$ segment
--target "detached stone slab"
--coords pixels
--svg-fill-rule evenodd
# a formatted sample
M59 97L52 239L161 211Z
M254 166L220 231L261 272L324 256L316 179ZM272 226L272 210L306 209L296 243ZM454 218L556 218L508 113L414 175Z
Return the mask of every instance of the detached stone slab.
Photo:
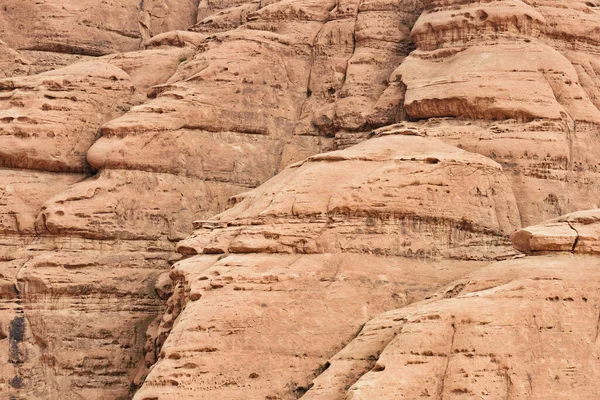
M534 226L525 228L516 232L511 235L511 240L515 249L528 253L542 251L572 251L578 236L575 230L570 227L567 222L559 222L555 223L549 223L542 225Z
M511 240L515 248L526 253L552 251L570 251L575 253L588 254L600 254L600 209L593 209L568 214L542 224L525 228L516 232L511 235Z

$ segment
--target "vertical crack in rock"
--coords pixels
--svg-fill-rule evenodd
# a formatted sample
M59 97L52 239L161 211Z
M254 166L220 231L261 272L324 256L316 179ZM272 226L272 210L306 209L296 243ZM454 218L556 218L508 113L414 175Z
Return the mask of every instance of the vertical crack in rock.
M575 253L579 240L580 236L578 231L570 221L566 220L567 225L575 232L576 236L574 241L573 242L572 247L570 251L573 253Z
M25 349L21 347L25 337L25 318L23 314L23 311L18 309L17 314L10 322L8 333L9 346L8 357L8 362L13 365L16 372L15 376L10 379L9 382L10 386L18 390L23 387L23 378L20 372L22 364L26 361L24 353ZM19 298L16 304L20 304Z
M309 69L307 82L306 93L306 98L298 109L298 121L302 118L306 101L311 97L311 83L313 71L315 60L315 53L317 50L317 44L320 38L321 33L326 25L330 20L331 16L329 16L327 20L323 22L323 23L317 33L316 33L311 46L311 52L309 64ZM339 5L334 3L328 11L330 13Z
M339 376L339 372L328 375L342 363L360 363L354 366L351 372L345 373L342 380L338 382L337 393L351 393L352 387L366 375L370 373L376 373L385 370L385 365L378 365L381 356L392 341L400 337L406 322L403 318L399 321L394 320L394 327L385 327L390 330L385 338L378 341L375 348L369 348L369 356L364 355L358 358L351 356L352 352L357 350L352 348L357 340L360 340L365 333L365 324L360 327L354 338L334 357L327 361L326 366L313 380L310 384L311 388L306 394L306 398L311 399L315 398L319 399L323 398L323 383L328 383L335 380Z
M500 376L502 376L503 379L505 383L505 395L504 400L509 400L512 398L513 386L514 386L507 367L499 365L498 367ZM531 385L531 382L529 382L529 385Z
M360 0L357 5L357 9L354 21L354 26L352 32L352 41L353 45L351 53L347 60L342 80L341 87L343 89L347 79L347 75L349 66L351 60L355 54L357 45L356 32L358 22L358 18L360 13L361 7L364 1L365 0Z
M577 122L567 113L562 113L564 131L566 135L568 155L567 161L565 166L568 177L574 170L574 142L576 139L576 126ZM573 129L571 129L571 120L573 124Z
M347 382L348 389L357 382L366 374L374 370L379 362L381 356L390 343L400 335L401 335L406 322L405 320L401 320L399 324L394 327L393 334L386 340L381 342L381 344L376 351L376 355L374 355L365 360L369 362L365 368L362 373L357 374L355 378ZM385 366L380 366L379 369L381 372L381 367L385 368Z
M10 322L8 332L9 349L8 352L8 362L14 366L15 372L15 376L10 379L9 385L18 391L23 388L24 382L21 372L22 365L26 362L26 350L23 346L26 332L26 317L23 308L23 304L22 291L19 286L18 277L24 267L24 262L19 268L14 278L13 285L15 296L15 316Z
M600 334L600 311L599 311L596 323L595 330L594 341L592 342L596 343Z
M193 0L193 11L194 9L192 16L193 23L194 25L198 22L198 15L200 2L203 0Z
M423 9L419 2L408 4L369 3L361 0L358 4L352 32L352 53L346 62L340 90L341 95L336 100L333 116L333 120L336 148L344 148L362 141L362 133L374 129L408 119L405 103L406 86L397 72L404 61L415 49L413 38L408 34L417 20ZM370 27L370 20L376 15L382 15L379 30L375 32L375 27ZM369 90L365 90L364 74L371 75L378 82L371 82ZM348 102L354 99L354 110L349 110ZM373 61L367 61L367 57L371 57ZM359 35L363 36L359 44ZM392 19L396 25L391 24Z
M449 349L449 352L446 359L444 370L442 374L441 381L438 393L438 397L440 400L444 400L446 380L451 359L453 357L454 349L454 343L457 329L456 324L458 322L452 322L451 327L452 327L452 331Z
M150 23L151 24L149 12L145 8L145 2L149 0L140 0L139 7L140 11L139 15L138 20L139 33L141 37L141 41L140 44L151 37Z
M596 323L595 330L594 341L592 342L596 343L600 334L600 312L599 310Z

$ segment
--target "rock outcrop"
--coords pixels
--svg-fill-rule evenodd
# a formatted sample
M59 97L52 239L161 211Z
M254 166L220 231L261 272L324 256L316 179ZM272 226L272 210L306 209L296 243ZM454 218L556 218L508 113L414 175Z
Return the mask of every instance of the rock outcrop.
M30 70L30 62L17 51L8 46L7 44L0 40L0 78L4 78L28 74Z
M489 258L486 247L499 248L504 237L520 225L516 202L500 166L491 160L445 144L437 139L415 136L413 131L408 131L409 135L388 135L366 141L347 149L313 156L288 168L256 190L234 197L238 205L208 221L195 223L202 228L177 246L182 254L263 252L272 253L319 253L326 252L365 253L387 255L456 258ZM373 234L382 241L370 241ZM321 185L313 187L317 179Z
M14 0L6 0L2 5L2 12L0 16L0 35L13 49L96 56L123 51L129 51L137 49L141 41L163 32L186 28L194 23L197 10L198 0L134 0L97 2L92 0L75 1L47 0L36 3L24 3Z
M234 198L239 204L212 219L197 222L198 231L178 245L179 252L194 256L176 264L170 275L179 289L172 299L154 340L164 341L164 334L172 329L144 386L137 392L135 399L182 397L191 399L290 398L305 392L336 350L341 349L372 316L388 308L422 299L434 290L478 267L493 255L505 257L515 253L504 246L505 235L520 225L516 203L499 165L480 155L472 154L430 138L404 135L385 135L344 150L317 155L290 167L257 189Z
M368 322L356 339L328 361L329 368L314 380L314 386L302 397L308 399L387 399L399 394L408 398L566 398L591 399L599 396L600 392L594 380L598 364L597 350L598 328L598 258L589 256L547 255L497 263L481 269L428 300L385 313Z
M600 122L597 95L598 82L596 76L598 66L593 55L599 52L596 38L598 11L592 5L577 1L566 5L551 1L524 2L520 1L433 1L425 2L425 8L411 32L417 48L398 68L389 81L400 80L406 87L404 106L409 119L428 120L452 117L451 128L442 127L439 135L467 150L486 155L503 165L515 192L524 225L531 225L566 213L597 206L588 185L598 182L596 159L597 139L595 133ZM480 124L481 120L498 122Z
M537 226L525 228L514 233L511 237L516 248L536 255L491 264L466 276L423 301L382 314L368 322L357 337L336 355L327 361L328 368L317 377L303 399L345 399L392 398L397 392L408 398L432 397L509 398L531 397L595 399L600 393L593 380L598 367L597 346L599 328L597 288L598 280L598 210L587 210L564 216Z
M86 160L86 151L97 138L100 125L119 115L138 101L135 88L128 73L108 63L94 61L36 75L9 78L1 81L1 100L0 159L2 165L0 191L2 246L0 264L4 310L0 323L7 346L2 360L0 392L6 398L74 398L78 396L118 398L129 380L125 371L135 367L143 337L143 331L161 305L150 289L159 263L170 256L168 249L144 254L143 247L87 241L74 235L50 235L44 220L39 215L47 201L90 176L91 170ZM136 262L140 275L134 275Z
M597 398L594 382L597 302L594 297L597 211L597 201L600 115L599 10L593 1L336 0L248 0L41 1L29 3L7 0L0 7L0 296L5 311L0 316L0 396L15 399L49 399L286 398L489 397ZM521 256L520 252L543 255L495 262Z
M598 254L600 250L600 209L582 211L566 215L553 220L548 221L543 224L526 228L516 232L511 235L511 239L515 247L521 251L528 253L558 251L571 252L581 254Z

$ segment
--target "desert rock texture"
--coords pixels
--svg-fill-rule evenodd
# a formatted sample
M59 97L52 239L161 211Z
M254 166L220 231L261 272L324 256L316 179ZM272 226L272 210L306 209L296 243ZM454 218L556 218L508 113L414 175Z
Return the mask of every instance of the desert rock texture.
M0 397L13 400L188 399L314 400L445 399L600 399L600 7L595 0L254 0L2 0L0 10Z

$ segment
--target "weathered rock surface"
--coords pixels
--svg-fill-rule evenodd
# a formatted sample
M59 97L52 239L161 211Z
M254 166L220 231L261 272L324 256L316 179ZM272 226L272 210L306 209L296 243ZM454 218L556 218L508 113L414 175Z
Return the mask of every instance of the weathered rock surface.
M186 398L291 398L306 391L335 349L340 349L373 314L396 303L406 304L424 297L438 287L482 264L476 261L513 253L503 245L504 235L519 225L516 203L498 164L479 155L468 153L434 139L418 136L390 135L369 140L348 149L314 156L290 167L257 189L237 198L238 204L224 213L197 224L200 229L179 245L179 252L198 255L176 264L170 275L181 287L163 318L157 337L160 342L177 319L144 386L136 394L135 399L166 398L177 395ZM314 188L317 178L321 185Z
M97 56L122 51L130 51L138 48L142 40L163 32L186 28L195 22L197 0L134 0L116 1L112 0L100 2L92 0L65 1L61 0L46 0L35 3L25 3L14 0L6 0L2 5L2 12L0 16L0 36L14 49L33 50L60 53Z
M17 51L9 47L7 44L0 40L0 78L4 78L28 74L30 70L30 62Z
M598 254L600 250L600 209L582 211L566 215L539 225L525 228L516 232L511 235L511 239L515 247L520 250L526 253L556 251L567 251L575 253L588 254Z
M176 323L158 356L158 362L134 398L141 399L181 397L186 399L295 398L306 391L314 377L325 367L327 360L355 336L361 325L382 310L424 298L428 292L481 266L482 262L409 260L399 257L379 257L363 254L232 254L219 260L218 256L205 255L192 258L177 265L171 275L192 290L180 302L190 299L182 313L177 315L179 305L170 308L163 318L160 333Z
M551 1L526 2L516 1L427 1L423 12L411 32L417 48L396 70L388 81L401 81L406 87L404 106L408 118L433 122L432 118L452 118L449 129L444 120L437 122L440 131L435 135L467 150L488 156L503 165L515 192L524 225L530 225L570 212L597 206L586 182L596 186L598 181L596 159L597 139L595 133L599 126L597 66L594 54L598 54L597 29L598 9L582 1L571 2L567 5Z
M201 229L178 245L183 254L265 252L288 253L320 253L324 252L365 253L401 256L416 256L455 258L488 258L486 246L501 247L502 238L520 225L516 202L499 165L489 159L445 144L437 139L405 135L391 135L365 141L348 149L316 155L293 165L257 189L234 199L241 202L233 208L199 225L209 229ZM321 184L317 187L313 186L316 180Z
M18 399L130 398L142 383L135 399L198 398L382 398L386 396L595 398L594 301L596 237L596 211L564 214L597 207L600 108L599 9L591 1L338 0L247 0L43 1L29 3L7 0L0 7L0 242L0 396ZM586 255L559 254L488 264L515 255L507 235L527 225L511 237L518 249L527 252L567 251Z
M567 398L592 399L600 395L595 379L598 363L597 350L598 328L598 258L589 256L551 255L501 262L481 269L431 299L383 314L369 322L355 340L329 360L330 367L314 380L314 386L302 397L309 399L387 399L399 395L408 398Z
M581 2L572 2L564 17L581 21L568 37L561 31L570 23L556 23L557 17L563 13L564 7L553 1L543 1L530 4L519 1L491 1L487 3L432 0L419 18L412 32L418 48L398 71L407 85L406 104L408 114L414 118L428 118L434 116L448 116L491 119L513 118L523 120L538 118L560 119L563 111L570 119L597 123L600 115L586 89L590 80L578 79L584 75L577 72L579 62L574 60L598 52L594 32L598 28L589 20L597 17L597 10ZM416 71L425 73L417 76ZM582 38L587 34L589 39Z
M148 42L149 50L109 56L36 75L3 80L1 146L2 179L0 187L0 222L3 234L0 267L2 278L2 298L6 305L1 324L10 345L1 372L0 393L20 398L126 398L142 361L146 329L161 309L163 293L154 289L154 284L173 256L174 243L190 232L193 218L202 213L202 204L207 204L205 194L213 189L216 202L223 202L236 191L227 192L227 186L158 173L137 171L133 168L101 171L91 180L92 168L87 161L88 148L99 138L101 125L146 100L155 85L163 83L174 74L184 58L195 53L195 46L187 42L169 44L160 41ZM152 192L156 197L146 198Z
M0 162L3 167L31 169L58 172L84 172L89 169L85 159L87 150L97 138L99 125L118 115L131 106L130 97L133 89L130 77L120 69L105 63L90 62L32 76L7 79L0 81L0 122L2 126L0 133ZM65 127L66 119L70 123Z

